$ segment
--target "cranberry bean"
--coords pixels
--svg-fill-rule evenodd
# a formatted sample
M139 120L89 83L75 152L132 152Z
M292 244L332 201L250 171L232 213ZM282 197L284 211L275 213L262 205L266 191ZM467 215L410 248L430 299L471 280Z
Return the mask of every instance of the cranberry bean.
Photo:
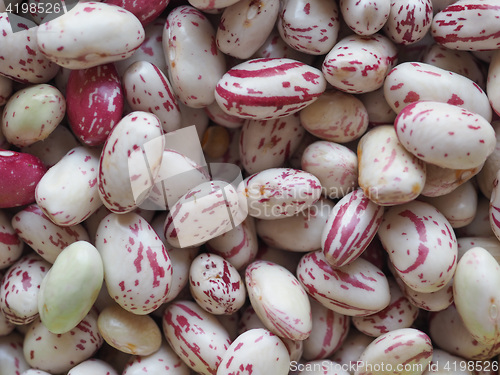
M0 363L2 363L2 371L6 374L19 374L24 371L30 368L30 367L24 357L23 352L23 336L16 332L13 332L8 335L0 337Z
M461 228L457 228L456 232L459 237L470 236L480 237L484 237L495 236L491 223L490 214L490 200L480 195L479 194L476 212L474 219L471 223L466 226Z
M39 315L38 299L40 292L40 286L45 276L49 271L51 264L42 259L38 254L30 253L21 258L8 269L0 284L0 308L6 319L10 322L18 325L32 323Z
M179 357L193 370L204 375L215 375L221 363L224 355L231 344L231 341L228 333L215 317L205 311L194 302L181 300L169 304L164 313L162 321L164 335L172 348Z
M190 4L194 7L198 9L209 13L212 11L217 11L232 5L238 2L238 0L188 0Z
M424 187L421 193L422 196L431 197L435 197L445 195L450 193L479 173L482 169L482 165L469 169L457 169L443 168L426 162L426 179Z
M139 20L130 12L113 5L93 2L78 2L71 11L39 26L36 32L37 44L43 55L60 66L71 69L85 69L111 62L122 60L130 57L137 48L141 45L145 38L144 29ZM88 30L93 30L89 34ZM104 34L108 38L103 38Z
M112 366L105 362L101 360L97 359L89 359L74 367L68 371L68 375L119 375L116 371Z
M340 0L340 10L344 20L349 28L357 34L360 35L372 35L381 29L388 20L391 7L391 0L383 0L371 1L363 0L359 1L355 0Z
M483 117L489 122L492 118L492 110L487 97L483 90L474 82L464 76L424 63L408 62L404 62L393 68L389 73L383 85L385 98L393 110L398 113L406 106L417 101L422 101L426 100L437 101L458 106Z
M315 101L324 91L326 87L326 82L321 71L298 61L285 58L273 58L269 59L253 59L237 65L226 72L218 82L215 92L215 98L222 109L229 114L244 118L265 119L273 119L293 114ZM275 90L279 86L279 93Z
M256 52L253 56L253 58L287 58L300 61L306 64L310 65L314 62L314 57L316 56L297 51L296 49L292 48L284 41L280 35L278 30L275 27L271 32L268 37L264 43Z
M479 188L481 192L487 199L491 198L493 187L493 183L496 177L496 173L500 168L500 121L494 121L490 124L492 125L496 135L496 144L495 149L491 155L487 158L483 166L477 176L476 180Z
M35 190L37 184L46 172L46 168L41 160L30 154L0 149L0 208L8 208L21 206L35 202Z
M386 35L396 43L406 45L415 43L423 39L430 28L433 17L433 9L431 0L392 0L388 19L383 28Z
M168 4L169 4L170 0L160 0L152 2L144 0L140 1L128 0L105 0L104 3L115 5L120 7L130 12L136 16L144 27L153 21L164 11Z
M11 223L11 218L9 214L3 210L0 210L0 270L9 267L17 261L21 257L23 250L24 245L16 233L14 228Z
M461 237L457 239L458 249L458 261L464 255L466 251L474 247L480 247L486 249L497 261L497 263L500 259L500 243L496 237L492 236L490 237Z
M246 296L246 291L242 280L236 268L223 258L214 254L205 253L197 256L191 263L189 274L189 284L191 293L196 302L205 310L210 313L216 315L225 314L229 315L239 310L245 302Z
M366 130L368 126L368 114L362 102L353 95L334 90L330 90L325 92L312 104L300 111L300 119L301 123L305 129L316 137L329 141L340 143L346 143L359 138Z
M119 122L122 117L123 109L123 94L119 76L114 65L110 63L96 66L91 68L79 70L72 70L69 75L66 89L67 109L68 120L73 132L82 143L88 146L98 146L103 144L106 140L113 127Z
M439 290L447 284L453 276L457 263L457 243L455 234L448 221L438 210L428 203L418 201L414 201L409 203L392 207L387 210L378 232L379 237L390 258L399 277L411 288L417 291L427 293Z
M475 0L460 0L459 2L453 3L448 6L436 14L432 22L431 33L434 39L440 44L449 49L464 50L474 50L476 51L494 49L498 48L499 42L498 30L496 26L497 20L500 15L500 8L497 2L489 0L485 1Z
M373 314L387 307L390 301L389 285L386 277L378 268L365 259L359 258L350 264L338 269L334 269L327 263L322 251L318 250L303 256L297 268L297 278L310 296L328 308L338 313L350 316L364 316Z
M16 327L16 325L10 322L5 315L1 309L0 310L0 337L6 336L13 332Z
M430 375L435 372L442 373L447 373L452 372L458 375L472 375L473 373L467 369L467 361L461 357L456 356L452 355L445 351L434 347L433 352L432 360L427 368L423 373L423 375ZM455 371L455 366L457 367Z
M122 77L122 81L126 98L131 109L135 111L145 111L154 114L160 119L163 130L166 132L174 131L181 127L181 114L172 87L163 72L157 66L145 61L138 61L129 66Z
M172 279L172 264L166 249L161 240L153 229L142 217L135 213L129 213L120 215L112 213L107 216L101 221L96 234L96 247L100 252L103 262L106 286L111 297L126 310L139 315L145 315L157 309L166 299ZM120 259L120 267L116 267L116 259Z
M358 182L367 197L377 204L385 206L402 204L413 200L422 192L426 178L426 168L424 162L406 150L399 141L393 126L386 125L375 127L364 135L358 143Z
M0 105L5 105L9 99L12 94L13 90L13 81L9 78L4 76L0 76Z
M271 168L282 167L299 145L305 133L305 129L301 126L301 122L298 115L296 114L272 120L246 120L243 125L240 135L240 156L243 166L247 172L251 174Z
M323 360L310 361L301 365L302 370L297 375L348 375L349 373L339 364L332 361L323 359Z
M358 189L344 197L337 203L330 214L326 225L323 230L321 237L321 246L326 260L332 267L336 268L344 266L353 262L367 247L377 232L382 221L384 212L384 208L374 203L363 193L362 189Z
M360 356L365 349L373 340L373 338L362 333L357 330L356 328L352 327L342 345L331 357L332 360L342 365L347 366L351 375L354 373L353 369L354 369L353 365L357 363Z
M368 114L369 123L369 127L392 124L396 118L396 114L386 101L383 92L383 87L380 87L379 89L366 93L358 95L357 97L363 104Z
M279 336L293 340L303 340L310 335L312 327L311 307L306 293L293 274L280 265L270 262L258 260L252 263L246 268L245 275L245 281L249 298L252 305L255 311L261 320L270 331Z
M244 332L233 341L224 354L216 373L218 375L229 375L242 372L243 370L248 373L270 373L278 375L287 375L289 370L290 358L286 347L280 339L268 330L259 328Z
M320 181L323 188L325 189L324 193L329 199L341 198L351 192L357 187L358 173L358 161L356 153L345 146L333 142L321 141L316 141L305 148L302 154L301 166L303 170L316 176Z
M303 253L297 252L291 252L287 250L282 250L270 247L264 244L260 244L259 249L256 260L262 260L274 263L279 265L285 268L293 274L295 274L298 265Z
M203 13L190 6L179 6L171 11L168 15L163 34L163 46L168 68L168 76L174 92L185 105L196 108L208 106L214 101L214 90L218 81L223 75L225 71L225 59L216 46L215 31L210 22ZM193 74L194 70L198 74Z
M281 36L286 43L298 51L313 55L323 55L329 52L336 43L340 27L339 12L337 3L326 0L317 0L313 2L306 0L287 0L282 2L278 20L277 27Z
M493 55L492 60L488 68L487 83L486 87L489 100L492 107L498 115L500 112L500 92L498 88L500 77L500 53L496 52Z

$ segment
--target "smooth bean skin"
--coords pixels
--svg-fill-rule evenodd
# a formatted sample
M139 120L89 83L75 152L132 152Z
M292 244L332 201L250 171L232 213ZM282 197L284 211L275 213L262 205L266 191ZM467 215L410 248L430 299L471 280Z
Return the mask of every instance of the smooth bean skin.
M2 375L14 374L18 373L19 374L24 371L29 369L30 367L23 355L23 339L22 335L16 332L13 332L5 336L0 336L0 363L2 363Z
M22 255L24 244L16 233L16 232L11 223L11 215L4 210L0 210L0 270L5 269L9 267L17 261Z
M432 360L429 365L429 368L433 368L433 370L426 369L423 373L423 375L430 375L434 373L440 373L445 374L450 372L451 368L450 364L453 364L453 373L459 375L471 375L474 373L466 368L468 363L464 358L452 355L442 349L434 348L433 353ZM455 371L455 366L457 367Z
M497 261L497 263L500 259L500 242L497 238L493 236L487 237L461 237L457 238L458 250L458 259L460 260L466 251L474 247L480 247L486 249Z
M206 312L194 302L179 300L168 305L163 315L162 322L163 331L166 338L172 348L188 367L195 371L204 375L211 375L215 374L222 361L224 355L231 344L231 340L227 331L215 317L215 316Z
M399 277L411 288L417 291L427 293L436 291L444 287L453 276L457 263L457 245L456 236L447 219L433 206L424 202L414 201L405 204L392 207L387 210L378 232L379 237L388 254L390 259L396 270Z
M409 104L402 109L395 120L394 124L399 141L407 150L422 160L444 168L457 169L470 169L483 165L487 158L495 150L496 140L494 129L488 121L481 116L452 104L429 101L421 101Z
M368 336L360 332L356 329L352 328L341 346L330 358L337 363L344 365L350 366L358 361L360 356L368 345L374 340L373 337ZM354 374L353 368L349 367L348 366L350 375Z
M341 314L352 316L363 316L370 315L386 308L390 301L390 295L388 281L382 271L365 259L359 258L350 264L338 269L334 269L327 263L322 251L318 250L307 254L303 256L297 268L297 278L310 296L321 303L326 307Z
M493 188L489 204L488 215L490 227L497 239L500 239L500 170L498 170L495 179L493 183Z
M58 257L41 282L38 297L38 309L42 322L50 332L58 334L65 333L75 328L85 317L92 307L102 286L104 275L103 263L100 254L94 246L85 241L77 241L65 248Z
M98 328L105 341L114 348L126 353L136 355L149 355L154 353L161 347L162 335L160 329L151 316L147 315L138 315L127 311L115 304L105 308L100 313L97 322Z
M397 374L422 374L420 368L425 368L430 362L432 358L433 348L430 338L423 332L412 328L404 328L394 330L380 336L367 346L361 355L359 359L367 368L363 367L354 372L355 375L380 374L385 374L383 370L375 371L371 371L367 364L373 365L383 363L386 365L391 364L395 367L399 364L413 364L422 366L414 366L414 371L406 369L394 372Z
M404 45L414 44L424 38L430 28L433 17L433 8L431 0L392 0L387 21L384 25L383 30L388 37L396 43Z
M499 91L498 86L500 79L500 53L496 52L493 55L491 62L488 69L487 78L487 85L486 87L489 100L492 107L497 114L500 113L500 89Z
M224 354L216 373L218 375L228 375L236 373L240 373L241 369L259 374L270 371L274 374L279 375L284 375L288 374L290 361L290 357L286 347L280 339L268 330L259 328L246 331L237 337L232 343Z
M312 327L311 307L306 292L292 273L291 273L283 267L275 263L258 260L253 262L246 268L245 275L245 282L250 301L255 311L261 320L270 331L279 336L293 340L304 340L310 335Z
M496 177L496 173L500 168L500 121L493 121L491 124L495 131L496 137L496 144L495 149L491 155L487 158L483 166L480 171L477 175L476 180L480 191L487 199L491 198L493 187L493 183Z
M99 359L89 359L74 367L68 371L67 375L118 375L115 369L109 364Z
M339 4L342 16L348 27L358 35L373 35L383 27L389 17L391 6L391 0L381 0L373 1L363 0L359 1L355 0L341 0Z
M131 13L116 6L94 2L80 2L74 6L72 10L63 15L41 25L37 29L37 44L43 55L60 66L71 69L84 69L128 58L141 45L145 38L144 29L139 20ZM108 38L102 38L105 34Z
M130 12L136 16L144 27L157 18L169 4L170 0L162 0L151 2L145 0L141 1L127 0L106 0L103 2L110 4L116 5Z
M426 166L424 162L406 150L399 141L393 126L386 125L375 127L364 135L359 141L357 150L358 156L358 182L367 197L378 205L389 206L407 203L415 199L422 192L426 179Z
M426 162L426 179L424 187L421 193L422 196L431 197L436 197L445 195L450 193L460 186L474 177L482 170L483 166L481 165L477 167L469 169L457 169L443 168Z

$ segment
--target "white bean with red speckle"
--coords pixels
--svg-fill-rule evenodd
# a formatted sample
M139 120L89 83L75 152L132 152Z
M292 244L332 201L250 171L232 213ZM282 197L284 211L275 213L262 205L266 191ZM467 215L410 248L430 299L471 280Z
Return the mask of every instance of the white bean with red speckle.
M350 264L341 268L333 269L327 262L322 251L318 250L307 254L303 256L297 268L297 276L307 293L326 307L341 314L352 316L361 316L370 315L382 310L387 307L390 301L390 292L387 278L381 270L365 259L359 258Z
M388 20L391 7L391 0L379 0L375 1L367 0L340 0L340 10L344 20L348 27L358 35L372 35L381 30L384 25Z
M500 240L500 170L496 173L496 177L493 183L493 188L490 200L489 207L489 220L490 226L495 236Z
M489 237L461 237L457 238L458 248L458 261L464 255L466 251L474 247L481 247L485 249L499 262L500 260L500 242L494 235Z
M358 98L351 94L335 90L326 91L313 103L299 112L301 125L310 133L319 138L329 141L341 143L346 143L359 138L366 130L368 126L368 114L363 104Z
M244 118L265 119L273 119L289 115L299 111L316 100L326 90L326 81L321 71L313 67L298 61L286 58L263 58L249 60L239 64L228 70L218 82L215 91L215 99L223 110L229 114Z
M500 305L500 292L498 288L500 281L500 266L493 256L485 249L480 247L473 247L464 254L458 263L454 277L453 289L454 299L454 303L461 318L465 326L474 338L480 342L487 345L497 345L500 341L499 321L500 317L499 311Z
M386 212L378 232L379 237L395 268L399 277L411 288L417 291L427 293L436 291L444 287L453 276L457 263L457 245L456 236L447 219L434 207L428 203L416 201L391 207Z
M7 52L0 55L0 73L5 76L19 82L28 83L46 83L55 77L61 66L54 63L42 54L37 45L37 34L38 26L21 32L13 32L12 27L9 21L8 14L5 12L0 14L0 50Z
M317 360L330 357L335 352L339 349L349 333L351 317L336 312L326 307L317 301L310 299L313 323L313 327L310 336L303 341L303 358L307 360Z
M430 163L426 163L426 178L424 187L421 193L422 196L429 197L436 197L445 195L452 192L461 185L465 183L478 174L482 170L483 166L481 165L477 167L468 169L458 169L442 168Z
M367 346L358 360L365 365L357 368L354 375L369 375L384 374L386 366L392 365L397 370L392 370L394 374L418 375L422 373L422 369L425 369L432 359L433 347L430 338L422 331L412 328L404 328L391 331L380 336ZM382 370L377 370L376 366L382 363L385 365Z
M153 374L162 372L166 375L190 375L190 371L188 367L175 353L165 340L158 351L147 356L133 356L127 363L123 371L122 375L144 375L145 371Z
M351 192L357 187L358 173L358 159L356 153L344 145L326 141L317 141L307 146L302 154L301 163L302 169L318 177L324 190L324 194L331 199L341 198Z
M245 282L250 301L255 311L268 330L279 336L293 340L303 340L308 337L311 332L312 326L311 308L308 297L304 289L294 275L283 267L275 263L259 260L253 262L246 268L245 275Z
M422 160L444 168L457 169L470 169L482 165L490 154L494 151L496 143L495 131L489 122L481 116L463 108L451 104L432 101L417 101L404 107L395 120L394 125L399 141L407 150Z
M321 247L327 261L332 267L337 268L344 266L351 263L364 252L376 234L382 220L384 212L384 208L374 203L364 194L362 189L358 189L343 197L334 207L323 230L321 237Z
M419 312L419 308L413 305L408 298L404 296L398 285L393 279L389 279L389 283L391 298L389 305L383 310L375 314L363 317L353 317L352 320L354 326L360 331L367 335L376 337L394 330L398 329L411 327L416 319Z
M49 263L53 263L59 254L70 244L77 241L90 241L87 230L80 224L66 227L58 226L51 221L35 203L18 212L12 219L12 225L19 237L36 252Z
M131 56L144 40L145 36L144 29L139 20L131 13L122 8L104 3L90 2L78 2L72 10L58 17L39 26L36 33L38 47L44 56L59 65L71 69L84 69L111 62L122 60Z
M278 220L257 220L257 233L260 239L269 246L289 251L302 252L307 252L316 250L321 247L321 235L326 225L328 218L334 207L334 203L327 198L321 198L309 208L300 212L293 216Z
M0 336L0 357L2 365L2 371L6 374L19 374L24 371L30 368L30 367L23 355L23 336L17 332L13 332L5 336Z
M361 138L358 144L358 182L367 197L379 205L387 206L401 204L414 200L422 192L426 179L426 167L424 162L406 150L398 140L394 125L381 125L372 129Z
M221 109L218 103L215 101L208 106L203 108L203 109L212 122L216 124L227 128L234 129L240 128L243 126L245 119L228 114Z
M493 188L493 183L496 177L496 173L500 168L500 121L493 121L491 124L495 131L496 137L496 145L495 149L492 154L488 157L476 178L477 186L482 194L488 199L490 200Z
M21 373L21 375L52 375L47 372L41 370L33 369L29 369Z
M229 315L239 310L245 302L246 296L246 290L243 282L236 268L223 258L217 255L208 253L204 253L199 255L191 262L189 274L189 285L191 293L196 302L205 310L210 313L216 315L224 314Z
M430 28L433 17L433 6L431 0L392 0L388 19L383 28L386 35L396 43L404 45L414 44L424 38Z
M131 109L135 111L143 111L151 113L155 115L160 119L163 130L166 132L174 131L181 127L181 114L171 85L164 73L157 66L145 61L138 61L129 66L122 78L125 96Z
M397 50L395 45L386 37L380 34L368 36L362 36L355 34L343 38L337 42L331 51L326 55L322 64L322 70L326 79L333 87L346 92L354 94L359 94L373 91L381 87L384 83L384 79L396 62L397 58Z
M175 352L184 362L189 367L196 372L205 375L214 375L222 361L224 355L231 344L231 341L228 333L215 316L205 311L194 302L190 301L178 300L168 305L163 315L162 321L163 331L166 338L172 348Z
M5 105L6 103L9 99L12 94L13 90L13 80L9 78L4 76L0 76L0 105ZM0 142L1 146L2 142Z
M339 12L337 3L326 0L318 0L314 1L306 0L287 0L282 2L278 20L277 27L281 36L286 43L298 51L312 55L323 55L329 52L336 43L340 27Z
M66 333L62 334L55 334L50 332L43 324L40 319L35 320L28 328L24 338L23 350L25 359L30 366L52 373L62 373L67 371L76 365L92 357L97 350L101 347L104 341L98 330L97 323L97 311L91 310L78 326Z
M0 283L0 308L8 321L18 325L29 324L37 318L39 313L38 303L37 303L42 281L52 265L35 253L29 253L21 258L9 268Z
M67 375L118 375L118 372L109 364L102 360L93 358L85 361L79 364L68 371Z
M495 52L489 65L487 77L486 91L491 105L494 111L498 114L500 113L500 92L499 88L500 84L500 52Z
M100 155L98 151L81 146L71 150L45 174L37 185L35 192L37 204L51 221L60 226L72 226L81 223L99 208L103 204L100 198L97 183L98 179L99 159Z
M301 124L299 116L296 114L272 120L255 120L247 119L244 123L240 135L240 156L242 164L246 171L251 174L271 168L282 167L297 148L301 142L305 133L305 129Z
M98 184L99 188L99 194L105 206L113 212L124 213L134 210L147 197L142 190L150 191L152 187L150 177L156 178L161 163L163 152L163 142L161 138L163 131L159 120L155 115L140 111L135 111L122 118L118 124L114 127L107 139L102 150L100 159ZM147 165L144 157L142 148L149 140L154 142L147 150ZM141 194L136 197L138 190Z
M181 102L190 107L199 108L210 105L214 100L214 90L219 79L223 76L226 67L224 56L217 48L215 37L215 31L211 23L202 12L190 6L179 6L171 11L168 16L163 33L163 46L168 68L168 77L175 93Z
M238 336L223 355L222 360L217 370L216 375L247 374L260 374L271 373L277 375L287 375L290 367L290 357L286 347L278 337L266 329L260 328L255 328L247 331Z
M417 101L432 100L455 105L466 109L483 117L489 122L492 118L492 110L487 95L475 82L461 75L437 67L426 63L408 62L403 62L392 69L389 73L383 85L385 98L393 110L398 113L406 106Z
M188 0L190 4L194 7L198 9L209 13L212 12L216 12L222 9L232 5L239 1L237 0Z
M253 58L288 58L300 61L306 64L310 65L313 63L315 56L297 51L288 45L281 37L277 29L274 28L264 43L256 52L253 56Z
M373 337L368 336L360 332L356 328L351 328L348 335L344 341L342 345L330 358L334 361L342 365L348 366L348 370L351 375L354 373L354 369L353 365L357 364L359 357L367 346L373 341Z
M316 177L309 173L300 170L288 168L272 168L254 174L246 178L238 188L238 192L242 197L246 197L248 204L248 215L261 219L272 220L292 216L308 208L320 199L322 188L320 182Z
M367 93L361 94L357 96L363 103L368 113L369 123L369 127L373 127L377 126L382 125L392 124L396 116L396 114L386 101L383 92L383 86L378 89Z
M24 244L21 240L16 233L15 229L11 223L11 218L10 214L3 210L0 210L0 269L4 269L11 266L14 263L21 257L23 252Z
M449 354L447 351L438 348L434 348L433 351L432 361L422 375L429 375L437 373L444 374L442 375L452 373L458 375L472 375L477 372L467 369L468 362L461 357ZM448 365L452 363L454 368L456 364L457 369L452 368ZM478 369L480 368L478 365Z
M478 51L499 49L500 41L500 37L498 34L498 19L500 16L500 7L497 1L493 0L461 0L451 4L436 14L432 22L431 30L431 34L438 43L449 49Z
M139 215L135 213L129 213L120 215L112 213L105 217L99 225L96 235L96 247L99 251L103 260L106 286L111 297L126 310L139 315L147 314L155 310L165 301L172 279L172 264L166 249L161 240L151 226ZM116 260L120 258L120 267L116 267Z
M280 6L280 0L262 0L258 2L251 0L241 0L224 9L217 28L216 37L217 46L224 54L241 59L248 59L257 51L266 40L272 30L277 19Z

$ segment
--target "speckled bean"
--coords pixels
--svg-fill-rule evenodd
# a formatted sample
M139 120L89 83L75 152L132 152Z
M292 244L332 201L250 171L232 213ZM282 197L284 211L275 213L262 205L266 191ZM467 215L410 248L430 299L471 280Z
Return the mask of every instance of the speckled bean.
M486 94L476 83L461 75L434 66L429 64L413 62L403 62L391 70L383 84L384 90L384 95L388 103L397 114L406 106L417 101L429 100L452 104L468 110L483 117L489 122L492 118L492 110Z
M500 240L500 170L496 173L496 177L493 183L493 189L490 200L489 207L489 220L490 226L495 236Z
M228 333L215 317L205 311L194 302L179 300L170 304L166 309L162 319L163 331L166 338L172 348L181 359L193 370L204 375L215 375L224 355L231 344L231 341Z
M246 268L245 275L245 282L250 301L256 313L267 328L272 332L278 336L294 340L303 340L310 335L312 327L311 307L306 293L303 288L293 274L280 265L266 261L258 260L253 262Z
M478 187L481 192L487 199L491 198L493 187L493 183L496 177L496 173L500 168L500 121L494 121L490 124L492 125L496 135L496 144L495 149L486 160L480 171L477 175L476 179Z
M483 117L463 108L451 104L431 101L420 101L411 103L403 108L395 120L394 124L398 138L402 145L410 152L427 163L431 163L444 168L457 169L470 169L482 165L490 154L494 151L496 143L495 131L488 121Z
M242 59L246 59L252 56L265 41L273 28L278 16L280 5L280 0L263 0L258 3L252 0L241 0L224 9L218 25L216 36L217 47L225 54Z
M458 261L464 255L466 251L474 247L480 247L486 249L499 263L500 259L500 243L498 239L493 236L488 237L463 237L457 238L458 250Z
M155 310L165 301L172 278L172 265L166 249L161 240L151 226L139 215L135 213L130 213L119 215L112 213L105 217L99 225L96 235L96 247L99 251L103 260L106 286L111 297L126 310L139 315L147 314ZM118 258L120 262L120 267L115 266Z
M386 308L390 301L390 295L388 281L382 271L365 259L359 258L350 264L338 269L334 269L327 263L322 251L318 250L307 254L303 256L297 268L297 278L310 296L328 308L341 314L352 316L361 316L370 315Z
M295 113L315 101L324 91L326 87L326 81L322 73L317 69L295 60L284 58L267 58L249 60L233 67L224 74L217 84L215 92L215 98L222 109L229 114L244 118L267 119L274 119Z
M68 371L67 375L118 375L118 372L109 364L99 359L92 358L82 362Z
M12 217L12 225L19 237L36 252L43 258L50 263L54 263L58 255L70 244L77 241L89 241L89 237L87 232L81 224L67 227L58 226L51 221L35 203L25 208Z
M284 375L288 374L290 362L290 357L286 347L280 339L268 330L259 328L244 332L233 341L224 354L216 373L218 375L229 375L237 373L270 373L278 375Z
M442 349L434 348L433 351L432 360L422 375L429 375L437 373L445 374L448 373L452 373L458 375L473 375L473 372L467 369L468 362L461 357L455 356L450 354Z
M340 10L344 20L348 27L358 35L371 35L381 30L384 25L388 20L391 7L391 0L379 0L375 1L365 0L340 0Z
M304 0L287 0L282 2L278 20L277 27L281 36L286 43L298 51L313 55L323 55L329 52L336 43L340 27L339 11L337 3L326 0L318 0L314 1Z
M331 357L332 360L342 365L347 365L349 372L351 375L354 373L354 369L353 365L357 362L360 356L365 349L373 340L373 338L362 333L353 327L350 330L348 335L344 341L342 345Z
M241 308L245 302L246 296L246 290L243 282L236 268L223 258L217 255L208 253L202 253L195 258L190 265L189 278L189 283L191 294L196 302L206 311L212 314L217 315L225 314L228 315L233 314Z
M319 138L329 141L340 143L346 143L359 138L366 130L368 126L368 114L363 104L358 98L351 94L335 90L328 90L321 95L316 101L307 107L300 111L300 120L303 127L310 133Z
M237 0L188 0L191 5L196 8L200 10L205 11L209 13L212 11L217 11L232 5L239 1Z
M455 233L446 218L433 206L424 202L414 201L409 203L392 207L387 210L378 232L379 237L390 258L399 276L408 286L417 291L427 293L439 290L445 286L453 276L457 262L457 245Z
M271 168L282 167L301 142L305 133L305 129L301 124L300 117L296 114L272 120L246 120L241 130L239 142L240 142L240 156L243 166L247 172L251 174Z
M99 153L95 150L88 149L84 147L78 147L71 150L44 175L37 185L35 192L36 202L45 215L54 223L61 226L72 226L83 222L103 204L100 198L97 185L99 164Z
M326 260L332 267L337 268L344 266L353 262L365 250L376 234L382 221L384 212L384 208L374 203L364 194L362 189L358 189L343 197L334 207L323 230L321 237L321 246Z
M138 61L129 66L122 78L125 96L131 109L135 111L145 111L154 114L160 119L163 130L166 132L174 131L181 127L181 114L171 85L164 73L157 66L145 61Z
M56 18L39 26L36 33L38 47L44 56L59 65L71 69L84 69L107 63L129 58L145 39L144 29L140 22L132 13L116 6L95 2L79 2L68 12ZM107 38L102 37L107 34Z
M142 24L144 26L145 26L157 18L165 9L169 5L170 0L160 0L152 2L145 0L106 0L103 2L110 4L118 6L130 12L136 16Z
M21 258L8 269L0 284L0 308L8 321L18 325L32 323L39 315L38 298L40 291L40 286L43 279L50 269L51 265L38 255L33 253L29 253Z
M322 189L319 181L316 177L309 173L299 170L287 168L272 168L254 174L246 178L238 188L238 192L242 197L246 197L249 215L261 219L270 220L292 216L308 208L320 198Z
M16 332L13 332L8 335L0 337L0 363L2 363L2 371L5 375L10 374L19 374L24 371L30 368L30 367L24 357L23 352L23 339L22 335Z
M301 163L301 169L314 175L319 179L324 190L324 194L331 199L341 198L351 192L357 187L358 173L358 161L356 153L347 147L333 142L321 141L316 141L305 148L302 154Z
M0 270L9 267L21 257L24 248L24 244L18 236L14 228L11 223L11 215L4 210L0 210Z
M416 198L421 192L424 186L426 178L426 170L424 162L406 150L399 141L394 126L385 125L375 127L364 135L358 143L358 182L367 197L379 205L388 206L406 203Z
M443 168L426 162L426 178L424 187L421 193L422 196L431 197L435 197L445 195L450 193L461 185L468 181L480 172L483 166L481 165L477 167L469 169L457 169Z
M492 59L488 69L486 90L491 106L498 115L500 112L500 91L498 88L500 84L500 52L495 52Z
M183 5L173 9L168 15L163 34L163 46L168 68L168 77L173 89L179 100L188 106L198 108L210 105L214 100L214 90L218 81L223 75L225 71L225 61L224 56L217 48L214 28L204 14L195 8Z
M360 36L356 34L345 37L337 42L331 51L326 55L322 65L322 70L326 79L333 87L349 93L358 94L373 91L381 87L384 83L384 79L396 62L397 58L397 50L394 44L386 37L380 34L368 36Z
M208 106L203 108L203 109L210 119L214 123L224 127L234 129L242 127L245 119L228 114L221 109L218 103L215 101Z
M388 19L383 28L386 35L396 43L404 45L414 44L424 38L430 28L433 17L433 8L431 0L392 0Z

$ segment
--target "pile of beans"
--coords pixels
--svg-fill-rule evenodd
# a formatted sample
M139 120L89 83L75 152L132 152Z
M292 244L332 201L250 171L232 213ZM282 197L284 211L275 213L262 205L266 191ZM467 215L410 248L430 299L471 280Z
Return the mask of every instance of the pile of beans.
M500 158L500 1L494 0L106 0L102 2L81 1L68 12L47 21L33 11L37 26L14 32L6 8L11 2L0 1L0 314L0 375L136 375L143 374L264 375L364 375L497 374L500 351ZM58 1L30 1L35 10Z

